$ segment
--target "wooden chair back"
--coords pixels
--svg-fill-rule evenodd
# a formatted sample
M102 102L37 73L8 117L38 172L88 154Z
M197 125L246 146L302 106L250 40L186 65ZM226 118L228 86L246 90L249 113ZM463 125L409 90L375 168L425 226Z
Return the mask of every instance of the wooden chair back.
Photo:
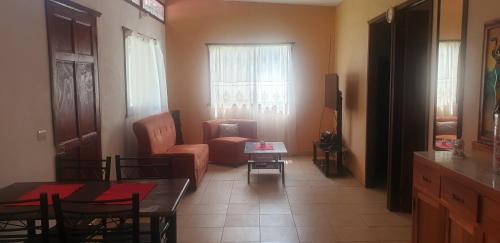
M58 235L60 243L84 242L93 242L121 243L126 242L139 243L140 234L139 229L139 193L134 193L131 198L127 198L114 200L86 201L61 200L58 194L53 195L54 206L57 224Z
M0 242L38 242L49 243L48 199L47 194L44 193L37 199L9 201L0 202ZM26 203L31 204L35 203L40 205L34 206L26 206L14 205L17 204L24 204Z
M140 158L134 157L122 157L119 155L115 155L116 170L117 180L130 180L153 179L166 179L170 178L170 171L171 157L144 157Z
M67 158L60 155L56 157L56 180L59 182L84 181L110 181L111 159L110 155L103 160L87 160Z

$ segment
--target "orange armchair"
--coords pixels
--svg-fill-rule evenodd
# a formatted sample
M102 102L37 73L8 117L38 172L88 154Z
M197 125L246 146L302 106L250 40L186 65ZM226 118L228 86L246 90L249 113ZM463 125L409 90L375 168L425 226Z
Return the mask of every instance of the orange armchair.
M248 158L244 153L243 154L246 141L257 141L257 122L253 120L235 119L228 119L224 120L212 120L204 122L203 123L204 143L209 145L209 162L235 166L243 164L247 162ZM239 130L239 137L219 137L219 124L238 124Z
M137 138L138 146L138 153L139 157L166 157L171 158L170 171L166 172L170 178L190 178L190 188L195 189L199 186L208 167L208 146L204 144L176 145L176 128L172 117L170 113L167 112L147 117L138 121L133 124L133 129Z

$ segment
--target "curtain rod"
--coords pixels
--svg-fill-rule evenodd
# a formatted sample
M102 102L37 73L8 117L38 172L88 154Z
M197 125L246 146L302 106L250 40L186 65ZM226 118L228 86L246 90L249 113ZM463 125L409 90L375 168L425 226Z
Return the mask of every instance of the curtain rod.
M127 34L127 32L134 32L143 37L144 38L153 39L151 40L157 41L157 39L141 33L128 28L124 26L122 26L122 31L123 29L124 34Z
M217 45L222 46L226 46L243 45L295 45L295 42L274 42L276 43L270 42L259 43L257 42L251 42L249 43L206 43L204 44L208 46L212 45L216 46Z

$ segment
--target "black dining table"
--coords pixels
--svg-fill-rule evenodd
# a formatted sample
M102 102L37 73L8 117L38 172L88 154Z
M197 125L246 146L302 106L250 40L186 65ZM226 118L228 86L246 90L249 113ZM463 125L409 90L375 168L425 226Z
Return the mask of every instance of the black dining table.
M155 179L153 180L131 180L103 182L105 181L93 182L73 182L69 183L49 182L25 182L15 183L0 189L0 201L10 201L17 200L23 195L32 191L41 185L60 184L84 184L81 188L74 192L65 199L72 200L93 201L104 192L113 184L132 183L141 183L152 182L157 184L148 195L140 203L140 210L139 214L141 218L149 218L151 227L151 241L154 243L161 242L160 227L160 219L165 218L168 223L168 227L166 231L167 242L176 242L176 210L190 183L189 179ZM0 207L0 211L4 212L7 210L14 212L27 206L12 206L10 207ZM49 208L49 219L55 219L54 211L51 205Z

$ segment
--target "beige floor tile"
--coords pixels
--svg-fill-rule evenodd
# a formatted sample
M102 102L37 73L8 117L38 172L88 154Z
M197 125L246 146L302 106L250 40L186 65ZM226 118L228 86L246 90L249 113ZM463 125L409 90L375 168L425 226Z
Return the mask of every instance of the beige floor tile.
M268 203L261 203L260 206L260 214L291 214L291 210L289 204L287 203L274 203L270 204Z
M384 241L411 241L412 232L412 228L410 227L376 227L375 230L377 234L378 239Z
M224 226L227 227L258 227L259 225L259 215L255 214L230 214L232 215L227 215L226 218Z
M402 214L388 213L384 213L386 214L363 214L361 215L362 217L365 221L368 226L411 226L411 217L410 215Z
M327 242L336 242L336 236L335 232L331 229L320 228L314 227L297 227L297 230L300 241L311 242L316 242L320 243Z
M224 214L217 214L215 215L181 215L177 217L177 223L179 227L223 227L225 222L226 215Z
M228 204L182 204L179 208L177 212L178 215L187 215L206 214L226 214L228 208Z
M298 242L299 240L297 233L297 231L295 227L262 227L260 228L261 236L261 241L264 242Z
M178 241L181 242L199 243L204 242L220 242L222 237L223 228L179 228L178 231Z
M271 226L280 227L293 227L295 226L293 218L291 214L261 214L260 217L260 226L263 227Z
M331 226L328 218L320 215L306 214L294 214L293 216L295 225L298 227L307 227L326 228L331 228Z
M222 238L222 242L227 242L246 241L259 241L260 239L260 232L258 227L225 227L223 231Z
M348 227L344 228L334 228L334 232L336 233L338 241L342 242L349 241L347 242L366 241L376 241L378 240L376 231L372 228L366 227Z

